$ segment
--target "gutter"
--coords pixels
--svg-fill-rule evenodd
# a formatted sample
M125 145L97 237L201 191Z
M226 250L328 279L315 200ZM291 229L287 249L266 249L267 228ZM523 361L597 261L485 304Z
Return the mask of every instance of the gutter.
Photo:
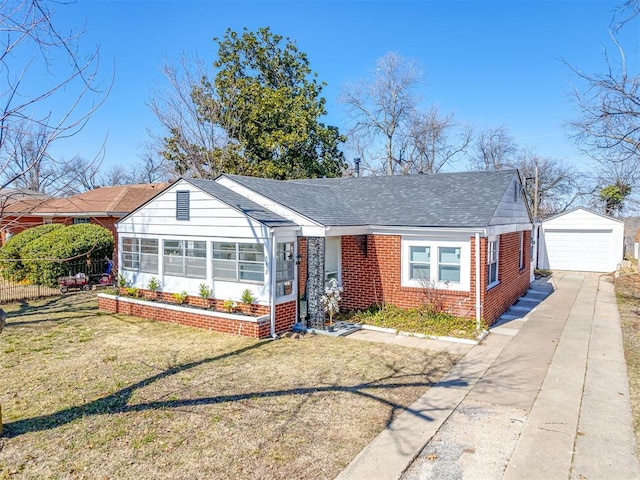
M480 257L481 253L480 242L480 234L475 232L475 256L476 260L475 265L475 274L476 296L475 308L476 314L476 327L479 332L480 329L482 316L481 315L481 268Z
M275 328L276 312L276 286L277 264L276 256L277 252L277 248L275 238L275 230L272 226L269 230L270 234L271 245L270 278L270 335L272 338L276 338Z

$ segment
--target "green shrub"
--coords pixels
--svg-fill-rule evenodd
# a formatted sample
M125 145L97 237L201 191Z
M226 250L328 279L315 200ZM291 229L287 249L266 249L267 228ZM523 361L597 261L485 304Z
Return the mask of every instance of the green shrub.
M51 286L56 286L58 277L68 274L68 265L84 261L88 263L101 262L106 258L111 258L114 247L114 237L108 229L94 224L77 224L54 230L28 243L21 251L27 279L32 283L38 283Z
M11 237L7 242L0 250L0 269L2 277L11 281L18 282L25 279L25 267L21 259L26 257L22 253L23 249L31 242L44 236L55 230L65 227L61 224L47 224L30 228Z

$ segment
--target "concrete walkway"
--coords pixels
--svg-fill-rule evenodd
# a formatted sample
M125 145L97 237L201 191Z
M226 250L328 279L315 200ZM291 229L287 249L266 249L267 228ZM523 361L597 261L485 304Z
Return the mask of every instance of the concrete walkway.
M545 299L552 285L537 281L528 294L499 321L483 343L472 348L454 368L410 408L420 416L405 412L367 446L337 478L341 479L475 479L479 480L518 479L603 479L630 480L640 478L631 417L628 387L619 320L612 283L609 278L597 274L555 273L552 280L555 291Z

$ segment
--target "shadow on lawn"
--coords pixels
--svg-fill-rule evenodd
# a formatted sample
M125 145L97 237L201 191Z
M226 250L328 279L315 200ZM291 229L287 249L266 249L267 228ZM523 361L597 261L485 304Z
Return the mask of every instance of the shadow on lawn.
M391 408L387 422L388 427L398 411L406 411L422 419L429 421L434 420L427 413L393 402L371 393L376 390L386 390L407 387L440 387L447 388L464 386L468 383L464 380L436 383L428 381L406 382L398 382L399 379L408 375L397 375L398 371L394 369L392 374L372 381L349 386L335 385L312 387L302 387L282 390L260 391L230 395L223 395L193 399L158 401L129 405L127 403L135 391L162 379L196 367L238 355L261 347L274 340L264 340L253 345L220 355L170 368L131 385L109 395L85 404L65 409L51 414L4 424L4 437L12 438L27 433L53 429L72 422L79 418L91 415L98 415L118 413L139 412L148 410L219 404L257 398L267 398L328 392L346 392L379 402ZM433 406L429 411L436 411L446 407ZM388 380L396 380L391 383L380 383ZM420 372L421 377L431 372Z
M22 300L7 304L3 307L7 313L8 319L8 327L12 324L16 325L33 324L43 321L59 320L55 319L46 318L42 320L28 321L21 321L21 319L36 316L62 314L71 315L71 318L76 318L77 314L94 313L97 308L90 293L78 293L64 296L52 297L44 299ZM16 309L9 308L16 304L20 306Z

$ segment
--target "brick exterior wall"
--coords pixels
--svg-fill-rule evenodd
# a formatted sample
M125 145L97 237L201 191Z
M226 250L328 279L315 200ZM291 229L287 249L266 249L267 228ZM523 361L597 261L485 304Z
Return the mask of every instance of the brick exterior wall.
M520 235L518 231L499 236L498 273L499 284L488 290L484 289L483 308L483 317L490 325L516 301L521 296L525 294L530 285L530 255L531 231L525 231L524 236L524 269L519 269ZM486 251L488 239L484 238L482 252L484 252L483 285L487 285Z
M342 308L347 310L364 309L373 304L389 303L404 308L416 307L426 300L424 289L401 286L401 236L368 235L366 239L366 250L361 238L353 236L343 236L341 244L342 252L342 281L344 289ZM519 298L529 288L530 274L530 239L531 231L526 231L524 242L524 268L519 270L519 246L520 234L516 232L501 235L499 241L499 284L487 291L487 238L481 238L481 280L483 287L481 291L482 317L490 325ZM445 309L456 315L475 319L475 297L476 293L475 270L475 238L470 236L471 267L470 290L466 292L446 290L437 290L433 293L443 301Z
M342 305L347 310L364 309L371 305L389 303L404 308L416 307L426 301L424 289L401 286L401 236L367 235L366 251L356 236L342 236L342 279L344 291ZM475 317L475 289L468 293L448 290L437 290L433 293L442 299L445 309L456 315Z
M268 338L270 334L270 319L268 318L258 321L245 321L238 319L230 319L216 316L214 312L202 313L194 309L192 312L178 311L164 308L160 305L149 302L148 304L133 303L118 297L107 297L100 295L98 299L98 306L100 310L112 313L119 313L164 322L179 324L224 333L257 338ZM287 302L276 306L276 333L282 333L290 330L295 322L296 302ZM197 297L189 297L188 304L196 306L202 306L208 301ZM269 315L269 306L255 305L257 313L253 316ZM170 294L157 293L158 297L167 298L171 296L171 301L175 301ZM143 296L150 297L153 292L143 292ZM249 310L255 311L252 307L245 306Z

